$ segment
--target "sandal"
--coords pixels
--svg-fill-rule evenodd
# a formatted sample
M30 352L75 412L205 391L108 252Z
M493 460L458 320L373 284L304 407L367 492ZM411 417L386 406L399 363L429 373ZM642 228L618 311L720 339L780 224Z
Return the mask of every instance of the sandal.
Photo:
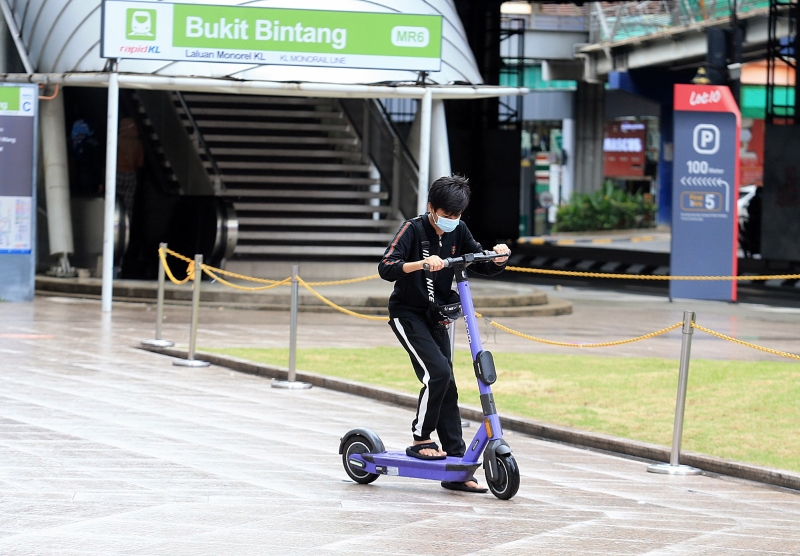
M456 482L442 481L441 486L446 489L457 491L460 491L472 493L484 493L488 492L488 489L483 487L472 487L467 485L466 482ZM471 480L477 483L476 477L472 477Z
M434 442L428 442L430 443L419 444L407 447L406 452L407 456L423 460L439 460L446 459L446 455L440 455L430 456L421 454L420 451L426 449L430 449L439 451L439 446Z

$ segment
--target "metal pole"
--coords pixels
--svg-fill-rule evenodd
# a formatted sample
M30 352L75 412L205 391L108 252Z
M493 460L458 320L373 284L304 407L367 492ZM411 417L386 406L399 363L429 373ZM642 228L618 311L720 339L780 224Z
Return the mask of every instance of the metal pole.
M194 360L196 345L196 340L199 316L200 302L200 289L201 285L203 257L200 253L195 256L195 271L192 304L191 320L190 341L187 360L178 359L172 362L176 366L199 367L205 367L210 365L208 361Z
M142 341L141 344L146 346L161 347L170 347L174 345L174 342L162 340L163 309L164 301L165 279L165 271L162 258L159 254L158 277L157 310L157 315L155 339ZM167 243L160 243L159 250L166 253L167 249Z
M309 383L296 381L296 353L297 339L298 317L299 293L299 266L294 264L292 268L291 289L290 330L290 343L289 366L287 380L273 380L271 387L287 389L307 389L313 386Z
M118 130L119 90L119 76L117 72L116 61L112 59L111 64L112 70L108 78L108 104L106 157L103 252L102 275L102 312L111 312L112 308L114 253L114 228L116 193L116 182Z
M691 311L685 311L682 332L682 340L680 366L673 431L673 438L669 464L660 463L648 466L648 472L676 475L695 475L700 473L700 469L679 464L687 387L693 329L692 325L695 321L697 315Z
M291 293L290 339L290 352L288 378L289 382L294 382L296 378L296 358L298 307L299 297L299 285L298 280L299 266L295 264L292 268Z
M431 144L432 104L432 89L426 88L419 107L420 113L420 127L418 189L417 214L424 214L427 210L429 184Z

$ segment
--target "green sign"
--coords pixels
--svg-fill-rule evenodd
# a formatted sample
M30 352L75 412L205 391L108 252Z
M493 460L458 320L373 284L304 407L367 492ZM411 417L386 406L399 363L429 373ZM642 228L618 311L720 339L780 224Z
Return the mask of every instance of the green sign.
M104 4L102 50L105 58L122 58L291 65L431 71L439 71L441 64L442 16L370 12L359 12L265 8L215 5L177 4L120 0L106 0Z
M20 87L0 87L0 112L18 112L20 109Z
M157 24L157 14L156 10L146 9L128 8L126 12L126 39L131 40L155 41L156 37L155 32Z

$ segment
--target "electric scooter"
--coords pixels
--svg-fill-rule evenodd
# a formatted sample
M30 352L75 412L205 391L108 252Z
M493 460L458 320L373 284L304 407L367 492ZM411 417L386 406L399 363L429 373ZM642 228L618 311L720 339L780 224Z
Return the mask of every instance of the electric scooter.
M491 388L497 377L491 352L483 350L466 270L470 264L487 261L509 255L485 251L444 260L445 267L454 267L456 280L465 319L466 330L479 390L484 419L475 436L468 446L463 457L451 457L435 460L424 460L410 457L404 452L387 452L379 436L369 429L357 428L349 431L342 437L339 449L345 470L351 479L360 484L370 484L382 475L416 478L440 481L463 482L471 480L480 463L479 458L483 454L483 465L488 486L497 499L510 500L518 491L520 480L519 470L508 444L503 440L501 424L495 405Z

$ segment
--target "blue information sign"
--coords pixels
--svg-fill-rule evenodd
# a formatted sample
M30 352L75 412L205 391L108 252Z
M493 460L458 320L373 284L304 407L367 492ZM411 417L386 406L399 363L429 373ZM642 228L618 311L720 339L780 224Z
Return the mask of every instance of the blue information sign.
M740 113L729 89L723 86L691 85L675 85L675 92L672 221L671 275L696 276L733 276L737 275L738 225L737 207L738 187ZM689 281L670 281L670 297L735 301L737 296L736 282L732 280L720 281Z
M36 164L36 133L38 98L38 87L34 85L10 85L0 83L0 301L30 301L34 298L35 273L36 190L35 186Z

